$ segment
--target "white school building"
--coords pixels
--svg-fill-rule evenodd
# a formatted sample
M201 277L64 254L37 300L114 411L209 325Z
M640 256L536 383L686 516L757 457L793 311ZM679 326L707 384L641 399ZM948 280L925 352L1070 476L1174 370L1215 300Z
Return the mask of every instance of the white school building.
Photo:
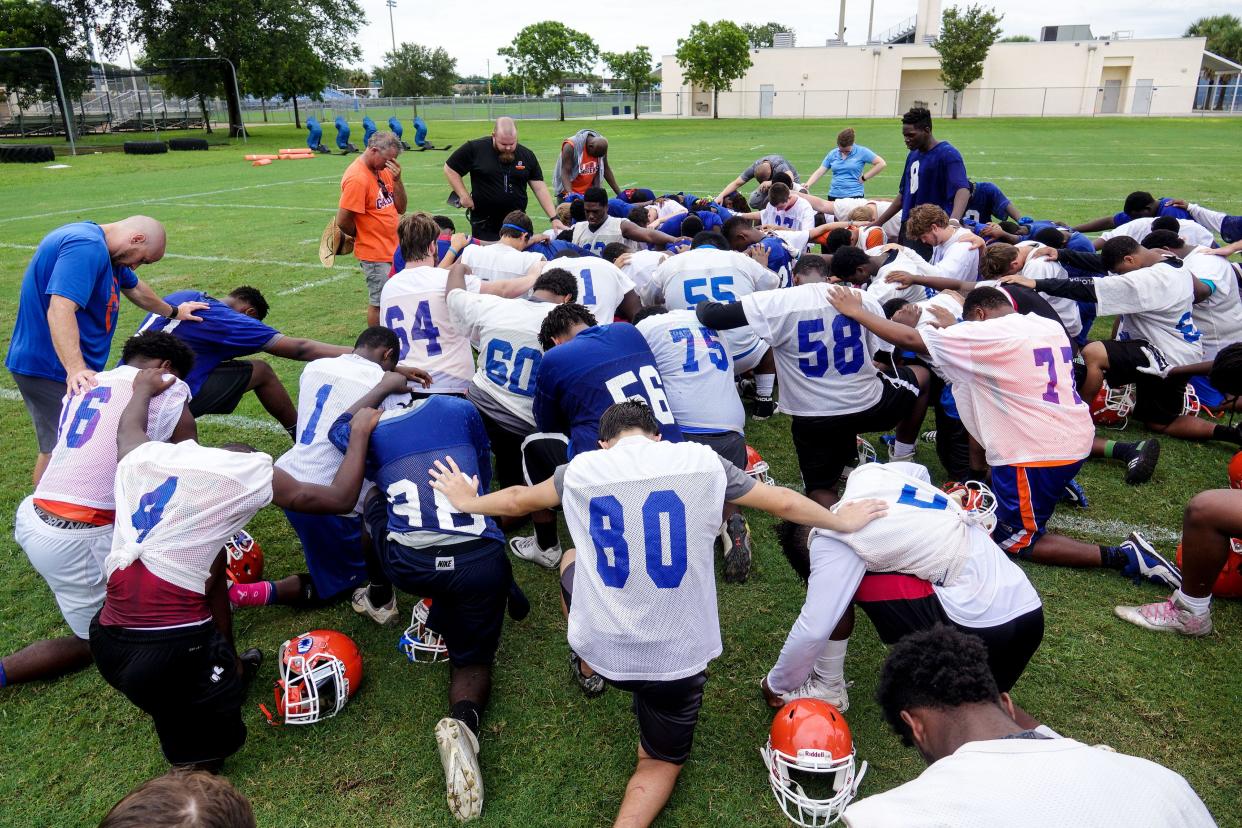
M1124 36L1092 37L1088 26L1048 26L1037 42L998 42L989 49L981 77L964 90L958 102L959 116L1185 115L1197 110L1242 109L1237 83L1242 66L1205 51L1204 37L1137 39ZM939 56L931 44L939 31L940 9L938 0L920 0L920 14L864 45L794 46L784 37L785 45L751 50L752 67L719 96L719 117L894 117L917 105L927 107L935 117L951 115L952 97L939 78ZM662 109L663 115L712 117L713 92L686 83L674 55L663 56Z

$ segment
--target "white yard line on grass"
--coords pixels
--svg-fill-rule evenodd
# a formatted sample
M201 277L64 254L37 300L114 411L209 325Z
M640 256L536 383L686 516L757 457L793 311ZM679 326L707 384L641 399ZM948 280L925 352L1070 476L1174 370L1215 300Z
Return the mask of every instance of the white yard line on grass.
M0 218L0 224L19 221L40 219L63 215L85 213L92 211L134 206L164 204L170 201L240 191L298 184L325 183L331 181L339 181L339 176L322 176L305 179L297 179L276 181L215 190L166 196L100 205L86 206L70 209L29 215Z
M297 262L248 258L240 258L217 256L200 256L185 254L165 253L164 258L194 261L217 262L235 264L248 264L295 268L304 268L321 269L322 265L317 262ZM19 244L0 242L0 248L32 251L37 248L33 245ZM347 268L337 268L338 271L347 272Z
M342 281L359 272L352 269L337 268L336 275L320 280L301 284L278 292L276 296L286 296L296 294L311 289Z
M245 209L320 212L336 213L338 208L330 207L318 208L310 207L256 204L225 204L178 201L174 202L163 202L161 206L170 207L204 208ZM1043 180L1041 179L1029 179L1033 180Z
M714 158L702 161L696 162L695 166L699 166L715 162L722 159L719 157Z
M260 419L238 415L231 414L227 415L208 415L198 418L199 423L217 424L245 430L249 430L275 434L286 434L285 429L278 423L269 419ZM0 401L15 402L22 402L22 398L18 390L7 388L0 388Z
M1180 540L1180 532L1156 526L1137 526L1119 520L1084 517L1061 510L1054 514L1050 522L1050 528L1111 539L1118 543L1125 539L1131 532L1139 532L1150 541L1170 543Z

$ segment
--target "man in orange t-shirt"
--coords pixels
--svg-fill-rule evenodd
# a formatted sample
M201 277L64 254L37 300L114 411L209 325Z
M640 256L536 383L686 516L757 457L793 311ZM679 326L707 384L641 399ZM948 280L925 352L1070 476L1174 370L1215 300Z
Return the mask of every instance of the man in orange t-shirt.
M584 129L564 140L558 165L555 170L554 183L558 198L563 198L570 193L585 194L586 190L596 186L603 187L605 180L617 196L621 194L607 158L608 140L594 130Z
M366 278L368 293L368 326L379 325L380 295L390 270L393 254L398 244L397 229L400 216L404 214L407 206L407 196L401 177L401 167L395 160L402 149L400 141L392 132L384 131L372 135L364 152L348 166L342 178L340 198L336 222L342 232L355 238L354 253Z

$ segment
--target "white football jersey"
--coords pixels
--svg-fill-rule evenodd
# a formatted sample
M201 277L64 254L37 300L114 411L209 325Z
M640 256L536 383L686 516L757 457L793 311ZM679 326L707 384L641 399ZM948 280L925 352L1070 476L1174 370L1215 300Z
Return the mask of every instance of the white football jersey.
M1191 269L1172 259L1122 274L1110 274L1094 281L1099 316L1123 314L1118 330L1118 339L1144 339L1161 351L1172 366L1180 366L1200 362L1203 358L1202 336L1194 321L1194 295Z
M1145 217L1132 220L1112 229L1102 232L1098 238L1105 240L1120 236L1127 236L1141 243L1152 231L1153 217ZM1188 245L1210 247L1214 242L1214 236L1210 231L1192 220L1178 219L1179 228L1178 234Z
M1207 299L1192 306L1193 318L1201 334L1205 361L1214 360L1219 351L1230 344L1242 341L1242 303L1239 299L1239 282L1235 270L1238 266L1223 257L1209 254L1205 248L1199 248L1185 257L1184 264L1196 278L1210 285L1214 290Z
M726 492L726 476L720 459L709 447L691 442L669 443L631 435L608 449L577 454L568 464L563 479L562 503L567 526L577 550L568 632L569 646L602 676L615 680L674 680L700 673L721 651L714 568L714 545Z
M590 310L600 324L613 322L617 309L628 292L634 289L634 284L625 273L606 260L593 256L583 256L578 258L564 257L550 261L543 266L543 273L555 268L561 268L573 274L578 284L578 295L576 301Z
M668 258L656 269L646 287L643 300L648 305L663 304L670 309L693 309L702 301L732 302L755 292L775 289L779 284L779 276L742 253L706 247L699 247ZM760 345L750 326L720 332L727 342L732 360L738 361L750 354Z
M1076 300L1040 293L1055 311L1071 337L1076 337L1083 329L1081 313ZM1046 279L1060 279L1069 278L1069 275L1059 263L1046 257L1033 258L1028 256L1021 271L1022 275L1035 280ZM1018 247L1030 247L1034 249L1045 246L1037 242L1020 242Z
M95 375L96 386L85 393L63 398L57 442L47 467L33 495L36 499L74 504L101 510L115 509L113 489L117 463L117 433L121 415L131 399L137 368L122 365ZM152 398L148 407L147 434L150 439L163 442L170 439L191 396L188 386L177 378L172 386Z
M638 243L624 237L622 230L623 219L613 216L608 216L604 222L595 230L591 230L587 221L578 222L573 225L572 242L585 251L600 255L605 247L612 243L621 243L631 250L639 250Z
M384 285L381 296L381 318L384 325L395 332L400 342L400 365L421 368L431 375L433 382L427 390L417 385L418 390L433 393L460 393L465 390L473 373L473 361L469 342L451 321L445 297L448 270L429 266L407 268L390 278ZM466 289L477 293L481 282L478 275L466 274Z
M943 329L928 327L920 331L932 360L952 384L954 399L962 422L972 436L984 447L989 466L1080 461L1089 454L1095 430L1087 404L1079 398L1075 385L1072 347L1061 324L1034 314L1013 313L999 318L959 323Z
M827 301L827 284L807 283L795 287L757 292L741 298L747 319L754 333L771 344L774 350L780 384L780 410L798 416L830 416L854 413L868 409L881 399L883 387L872 359L881 346L881 341L859 323L838 313ZM870 312L883 316L883 310L874 299L862 293L863 306Z
M642 250L630 253L629 262L621 269L630 279L641 297L655 270L670 255L662 251L650 250Z
M793 230L810 231L814 226L815 211L806 199L796 198L788 209L781 209L769 202L761 212L760 221L762 225L772 225Z
M969 288L979 277L979 251L972 248L968 242L959 240L964 236L969 235L971 231L959 227L945 243L933 247L930 263L938 268L941 276L958 279L965 283L962 287Z
M502 243L498 242L494 244L483 245L469 244L461 253L460 261L468 266L473 274L483 281L495 281L523 277L533 265L544 260L544 256L536 252L518 250Z
M903 288L896 284L887 282L886 277L891 273L900 272L920 275L941 276L942 272L911 250L905 247L887 252L885 263L881 265L867 289L867 293L877 300L881 305L893 298L901 298L911 302L920 302L932 296L937 292L920 285L913 285ZM876 255L869 250L869 255Z
M880 216L891 206L891 201L862 198L843 198L832 201L835 221L848 221L850 213L858 207L870 204L874 205L876 211L875 218ZM901 229L901 210L881 226L888 239L895 239L899 237Z
M184 589L203 595L212 565L224 544L272 500L273 465L271 456L260 452L239 452L201 446L193 440L175 444L147 442L130 451L117 465L114 495L118 514L111 552L104 562L107 576L139 559L153 575Z
M743 432L745 419L744 409L737 393L732 361L719 333L701 324L693 310L674 310L667 313L650 315L635 327L646 339L653 353L675 421L682 427L726 431Z
M688 212L688 209L683 205L671 199L665 199L657 204L658 214L657 221L662 222L667 219L680 214Z
M544 355L538 339L538 333L544 318L557 304L522 298L509 299L487 294L473 294L457 289L448 296L449 309L456 324L472 340L478 342L477 368L472 381L475 387L503 406L514 415L534 428L533 403L538 369Z
M312 361L305 366L299 380L297 430L293 447L276 460L275 466L301 482L323 485L331 484L344 456L328 439L328 431L339 416L375 387L384 375L383 367L353 353L330 358L324 358Z

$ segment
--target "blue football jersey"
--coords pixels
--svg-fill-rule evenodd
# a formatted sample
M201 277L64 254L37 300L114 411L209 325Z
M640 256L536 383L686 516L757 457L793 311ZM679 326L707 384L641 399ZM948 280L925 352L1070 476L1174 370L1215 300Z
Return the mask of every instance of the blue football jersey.
M908 218L911 208L923 204L935 204L951 214L955 194L959 189L968 188L969 184L963 159L958 151L950 143L942 141L925 153L919 150L913 150L909 152L898 188L902 198L902 221Z
M1006 211L1010 201L996 185L990 182L976 182L962 217L976 222L987 223L993 219L1002 220L1008 218Z
M598 426L601 415L612 404L638 398L650 406L661 426L662 440L681 441L681 433L671 413L654 357L645 338L635 327L625 322L594 326L581 332L571 341L554 347L545 353L536 382L534 414L539 431L567 434L570 438L569 457L598 448Z
M210 307L194 312L201 318L201 322L172 320L149 313L137 331L166 331L184 342L195 354L194 367L184 379L193 394L197 394L206 378L221 362L259 352L281 335L279 331L250 316L237 312L226 304L199 291L183 290L168 295L163 298L172 308L186 301L206 302Z
M1172 217L1181 220L1193 220L1187 211L1172 204L1173 199L1166 197L1157 198L1157 209L1154 217ZM1117 213L1113 216L1114 227L1119 227L1135 218L1122 211Z
M759 243L768 249L768 261L766 267L781 276L781 286L786 287L791 284L793 267L796 263L796 258L791 254L789 249L779 237L766 237Z
M435 461L451 456L466 476L478 475L480 495L490 488L490 446L481 417L470 401L444 395L435 395L408 408L385 411L369 440L365 477L376 485L387 499L388 531L393 534L419 537L411 546L435 545L435 535L487 537L503 541L503 534L491 518L457 512L443 495L431 488L429 471ZM343 452L348 448L352 415L344 413L331 427L328 439Z

